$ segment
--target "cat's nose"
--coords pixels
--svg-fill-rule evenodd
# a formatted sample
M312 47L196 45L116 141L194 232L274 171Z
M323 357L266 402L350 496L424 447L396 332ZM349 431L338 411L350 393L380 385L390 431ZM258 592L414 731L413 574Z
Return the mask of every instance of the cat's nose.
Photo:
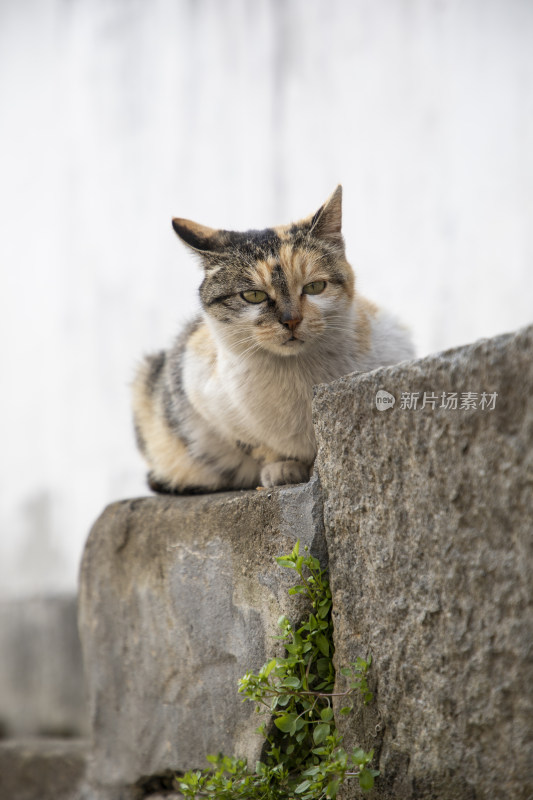
M280 321L282 325L288 328L292 333L302 321L302 317L298 314L294 312L286 312L282 314Z

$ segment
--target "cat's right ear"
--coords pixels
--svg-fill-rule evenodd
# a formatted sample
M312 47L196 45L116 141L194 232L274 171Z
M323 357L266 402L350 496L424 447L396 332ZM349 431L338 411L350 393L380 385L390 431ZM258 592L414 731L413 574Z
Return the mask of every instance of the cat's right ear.
M172 223L173 229L181 240L192 249L201 255L218 252L222 249L219 231L199 224L187 219L177 218L173 218Z
M329 238L342 237L342 186L339 184L335 190L325 203L313 216L311 222L311 233L320 238Z

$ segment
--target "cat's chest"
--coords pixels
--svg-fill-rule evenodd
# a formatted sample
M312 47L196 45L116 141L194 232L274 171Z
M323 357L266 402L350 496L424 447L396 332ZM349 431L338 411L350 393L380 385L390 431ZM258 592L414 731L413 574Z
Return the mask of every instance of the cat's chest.
M290 363L281 365L271 364L264 360L256 362L247 362L222 355L210 369L204 364L190 361L186 366L186 389L190 400L203 417L228 438L238 439L242 443L267 446L281 453L299 454L303 458L312 457L314 446L311 417L312 380L299 370L292 368Z
M299 432L310 423L310 407L312 383L298 369L290 369L290 365L277 366L261 363L244 367L239 364L221 363L217 381L219 388L225 395L233 410L237 409L245 418L260 428L270 430L274 427L282 428L285 436Z

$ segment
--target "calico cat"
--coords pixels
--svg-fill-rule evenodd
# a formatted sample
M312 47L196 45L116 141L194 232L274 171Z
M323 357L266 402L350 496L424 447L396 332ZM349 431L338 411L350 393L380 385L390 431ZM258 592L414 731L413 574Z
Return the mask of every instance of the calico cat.
M311 416L312 386L354 371L366 371L414 356L408 332L391 317L355 292L353 271L347 261L341 229L342 193L341 185L315 214L294 224L244 232L217 230L183 219L173 219L173 228L182 241L200 256L205 275L199 291L202 310L178 338L171 349L147 357L138 371L133 388L134 421L138 444L150 467L148 482L153 491L183 493L296 483L308 480L315 455L315 442Z

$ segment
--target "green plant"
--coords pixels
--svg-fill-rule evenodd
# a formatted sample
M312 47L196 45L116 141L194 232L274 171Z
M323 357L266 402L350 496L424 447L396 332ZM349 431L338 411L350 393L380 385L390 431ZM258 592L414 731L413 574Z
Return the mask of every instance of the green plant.
M342 739L335 726L332 702L334 697L348 697L357 691L365 704L372 700L366 677L372 659L360 659L340 671L347 679L348 688L342 693L334 693L335 673L333 667L333 629L331 615L331 593L326 573L317 559L306 552L300 556L298 541L291 554L276 559L278 564L297 573L300 581L288 591L290 595L303 594L310 600L312 610L307 619L296 629L284 615L277 621L282 633L277 637L285 646L286 656L271 659L257 674L246 673L239 683L239 692L255 703L257 712L265 711L273 720L275 728L268 733L264 722L259 729L267 741L265 761L257 763L255 771L249 770L245 760L218 755L207 758L212 766L209 770L189 772L175 780L184 797L191 799L205 797L221 800L323 800L336 797L339 787L347 777L357 777L361 789L371 789L378 772L369 766L374 754L357 747L347 753L341 746ZM353 707L349 703L340 709L340 714L349 714Z

